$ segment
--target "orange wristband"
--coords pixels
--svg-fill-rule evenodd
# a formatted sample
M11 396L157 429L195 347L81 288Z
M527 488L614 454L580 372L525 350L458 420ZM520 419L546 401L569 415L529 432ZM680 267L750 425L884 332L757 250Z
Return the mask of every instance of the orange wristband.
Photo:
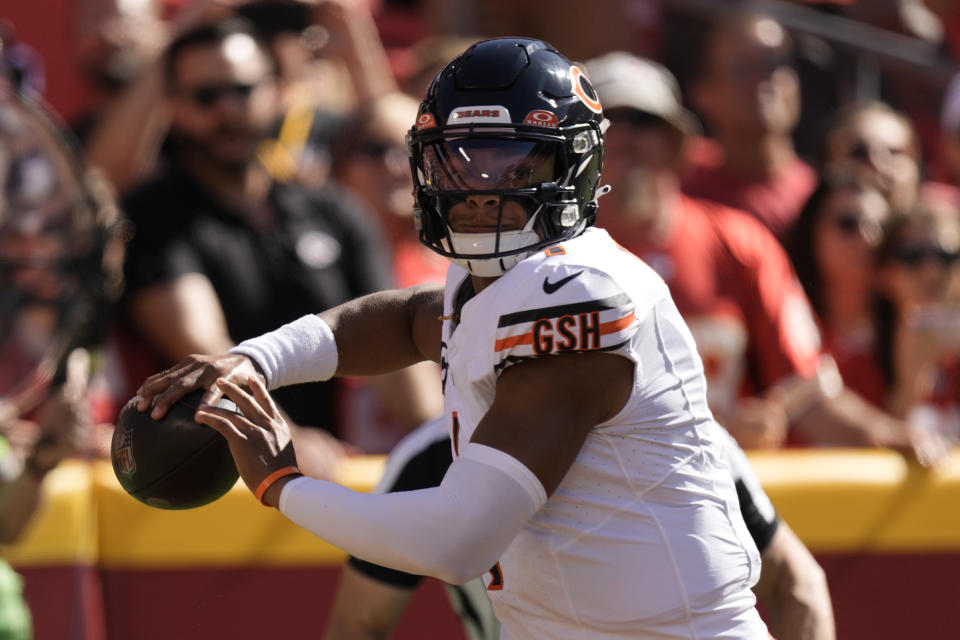
M301 473L299 469L295 466L289 466L275 470L262 480L254 493L256 499L266 506L268 506L263 501L263 497L269 488L280 479L287 476Z

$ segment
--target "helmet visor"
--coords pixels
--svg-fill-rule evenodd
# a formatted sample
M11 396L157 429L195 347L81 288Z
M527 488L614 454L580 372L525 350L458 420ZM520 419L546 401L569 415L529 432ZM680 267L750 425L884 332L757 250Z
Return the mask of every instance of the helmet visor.
M557 181L560 167L558 150L559 146L557 142L516 139L495 139L467 137L445 139L425 145L423 153L424 170L428 184L438 191L507 191L523 189L545 183Z

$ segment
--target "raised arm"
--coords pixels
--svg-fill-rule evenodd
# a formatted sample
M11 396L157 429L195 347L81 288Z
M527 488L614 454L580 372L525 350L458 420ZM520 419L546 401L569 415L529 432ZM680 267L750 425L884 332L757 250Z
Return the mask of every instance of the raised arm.
M443 292L440 286L422 286L407 289L377 292L337 306L316 316L306 316L275 331L237 346L227 354L211 356L191 355L169 369L148 378L138 390L140 412L152 407L153 418L161 418L170 406L191 391L203 388L209 391L203 400L212 404L221 394L215 383L220 377L244 386L251 375L258 376L269 388L302 382L327 379L333 375L363 376L381 374L425 360L439 361L441 336Z
M323 51L324 55L338 55L343 61L350 76L358 105L364 105L381 96L398 89L391 71L389 61L368 4L339 0L327 0L315 4L314 15L317 23L326 27L331 33L331 41Z
M258 378L251 378L251 394L228 382L219 383L243 411L243 416L213 407L201 407L197 420L212 427L227 438L241 475L249 488L258 487L264 504L276 506L295 523L354 555L367 561L416 574L433 576L452 583L461 583L487 572L563 478L590 430L620 411L633 385L633 364L617 355L598 353L556 355L517 364L503 373L498 383L494 404L480 423L472 441L463 444L439 487L380 495L358 493L332 483L289 475L274 481L277 472L297 464L285 424Z
M375 293L333 308L317 315L330 326L336 340L338 356L336 376L364 376L385 373L425 360L440 362L441 333L443 305L443 287L430 285Z

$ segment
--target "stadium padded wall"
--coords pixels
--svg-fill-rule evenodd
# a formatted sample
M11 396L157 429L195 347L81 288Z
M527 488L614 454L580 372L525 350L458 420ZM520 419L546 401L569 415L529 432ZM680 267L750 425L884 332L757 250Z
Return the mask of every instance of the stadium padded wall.
M25 577L27 598L35 617L36 640L139 640L279 637L283 634L318 636L326 621L344 554L288 522L276 511L262 508L241 484L212 505L189 511L160 511L138 503L121 490L108 463L67 462L51 474L45 484L45 504L21 543L5 550L5 555ZM924 470L889 452L842 450L795 451L750 454L751 460L776 507L821 561L830 582L840 638L902 639L908 637L937 637L956 624L953 610L960 595L960 450L935 471ZM439 584L429 580L415 597L395 638L463 638ZM359 490L370 489L383 466L380 458L356 458L341 469L340 481Z

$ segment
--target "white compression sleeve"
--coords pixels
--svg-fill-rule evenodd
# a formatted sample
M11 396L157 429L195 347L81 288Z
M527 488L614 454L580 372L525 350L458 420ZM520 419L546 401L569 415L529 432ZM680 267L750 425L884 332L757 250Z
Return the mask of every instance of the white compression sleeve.
M433 576L456 585L483 574L495 564L522 527L547 500L541 483L527 467L504 452L471 442L450 466L440 486L428 489L376 495L356 492L332 483L306 478L299 478L287 484L281 494L279 508L293 522L347 552L370 562L416 574Z
M328 324L318 316L310 314L304 316L273 331L245 341L232 348L228 352L243 354L250 358L259 366L265 377L268 390L299 383L327 380L335 374L338 363L338 352L334 336Z

